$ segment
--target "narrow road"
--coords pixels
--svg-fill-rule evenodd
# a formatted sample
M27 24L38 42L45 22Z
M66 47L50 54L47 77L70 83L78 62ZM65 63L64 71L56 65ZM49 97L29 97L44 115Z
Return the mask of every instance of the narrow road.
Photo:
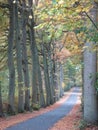
M77 102L78 94L80 91L80 89L78 88L74 88L70 96L67 100L67 101L63 103L64 104L59 107L49 112L43 114L39 116L28 120L23 122L11 127L10 127L5 130L49 130L49 128L50 128L59 120L65 116L71 111L73 107L76 103Z

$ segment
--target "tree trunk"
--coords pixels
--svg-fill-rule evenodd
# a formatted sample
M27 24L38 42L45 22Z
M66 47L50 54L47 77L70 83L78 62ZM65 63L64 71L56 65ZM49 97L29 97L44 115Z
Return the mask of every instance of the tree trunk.
M24 110L24 98L23 85L23 81L22 66L22 54L20 42L20 35L19 37L20 33L19 25L18 16L18 4L17 6L18 2L19 1L16 1L15 8L15 17L16 15L15 20L15 32L16 30L15 37L16 47L17 61L17 66L18 80L18 89L19 93L17 94L19 94L18 101L18 110L19 112L23 112Z
M97 57L96 52L92 50L92 45L96 43L93 42L88 43L84 44L88 47L84 52L84 119L88 122L94 122L98 121L98 104L96 92L95 87L96 78L97 66L96 67L97 63ZM98 10L96 5L94 5L93 9L90 11L91 15L92 18L95 23L96 23L96 17L97 17L96 15Z
M51 95L51 100L50 98L51 102L52 105L55 101L55 91L54 93L55 89L54 91L55 87L52 85L54 85L53 81L54 83L53 78L53 61L52 60L54 59L51 59L51 47L48 52L48 56L49 64L48 63L49 68L48 66L49 72L49 77L50 87Z
M9 9L10 13L10 20L9 24L10 22L9 29L8 44L8 62L9 76L9 88L8 101L9 103L8 108L8 112L13 113L15 112L14 103L15 89L15 71L14 64L13 51L14 37L14 31L15 17L15 7L13 3L13 0L8 0L10 7L10 11Z
M40 100L40 105L41 107L45 107L45 101L43 89L42 84L42 79L40 67L39 61L39 57L36 58L38 58L37 62L38 61L37 65L38 63L38 74L39 86L39 93L40 95L39 94Z
M96 77L96 52L90 52L89 50L85 50L84 55L84 119L88 122L96 122L98 119L98 108L96 91L94 86ZM92 43L86 43L86 46L90 47L91 50Z
M54 71L53 75L54 73L53 77L54 81L55 93L55 100L59 100L60 97L59 92L58 79L58 69L57 62L54 61L53 64L54 68L53 66L53 73Z
M37 50L35 49L37 49L34 42L32 42L31 45L32 58L33 62L32 60L33 64L33 67L32 76L33 74L32 79L32 83L33 81L32 88L33 86L32 91L32 98L33 104L39 103L39 91L38 93L39 87L38 88L39 84L38 80L39 82L38 77L38 66L37 62L38 64L37 59ZM33 34L32 33L32 35L33 35Z
M32 0L28 0L30 10L30 14L32 17L33 18L29 19L30 29L29 33L30 31L30 44L31 48L32 60L32 66L33 64L32 69L32 99L33 105L37 103L39 103L39 91L38 93L39 89L38 85L39 87L38 76L38 57L37 59L38 56L36 43L35 39L34 24L34 17L32 7L33 5Z
M28 62L27 52L26 43L26 30L27 18L26 18L24 10L23 9L21 14L22 20L22 26L21 24L22 28L21 27L22 31L22 35L21 39L22 43L22 63L24 76L25 90L25 108L26 110L30 110L30 84L29 77ZM23 4L23 8L26 8L26 4L24 0Z
M51 93L50 86L49 77L48 68L47 59L45 51L44 45L42 45L43 57L44 71L45 82L46 94L46 104L47 106L51 104Z
M60 69L60 86L59 84L60 91L59 89L60 93L60 96L61 98L64 94L63 85L63 80L64 78L63 73L63 69L62 64L59 65Z

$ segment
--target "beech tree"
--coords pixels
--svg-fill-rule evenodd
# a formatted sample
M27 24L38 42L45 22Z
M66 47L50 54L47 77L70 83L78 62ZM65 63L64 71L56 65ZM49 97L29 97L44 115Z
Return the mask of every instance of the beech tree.
M40 104L41 106L45 106L45 103L44 98L42 85L41 80L41 74L40 70L39 59L37 47L35 36L34 25L35 27L34 14L33 10L32 8L33 4L32 0L30 0L28 1L30 9L29 16L31 16L30 20L29 18L30 23L29 21L30 26L29 30L30 42L31 49L32 59L31 57L32 61L32 98L33 108L36 104Z
M21 28L20 28L22 31L21 37L22 51L22 64L24 76L24 80L25 88L24 87L25 95L25 108L26 110L30 110L30 82L29 73L28 62L27 47L27 30L26 29L28 17L25 15L25 11L23 9L21 12ZM25 10L26 6L26 1L22 1L22 8L24 8Z
M84 54L84 81L83 79L84 83L84 100L83 98L84 104L84 119L88 122L97 122L98 118L98 103L96 91L95 86L96 79L97 65L96 67L97 63L97 58L96 51L92 49L92 46L97 43L93 42L95 41L90 41L86 43L85 46L87 46L87 49L85 49ZM93 21L96 24L97 23L98 11L96 3L93 3L93 7L90 11L90 16ZM94 28L92 24L90 27L93 28Z
M14 101L15 97L14 99L15 93L15 73L14 60L13 53L14 39L15 37L14 36L15 22L15 5L13 4L13 0L8 0L8 2L10 6L9 13L10 11L10 18L9 22L10 20L9 29L8 44L8 61L9 75L9 99L8 97L9 101L7 102L9 102L8 109L9 112L14 113L15 111L14 104L15 106Z

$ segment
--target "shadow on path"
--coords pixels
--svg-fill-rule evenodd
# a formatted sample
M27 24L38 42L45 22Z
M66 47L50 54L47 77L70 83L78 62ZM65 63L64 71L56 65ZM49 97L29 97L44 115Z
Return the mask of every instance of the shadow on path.
M80 92L80 89L78 88L74 88L71 95L70 96L67 100L67 101L63 103L64 104L59 107L53 110L48 112L36 117L23 122L15 125L16 126L11 126L11 127L4 129L7 130L47 130L53 126L56 122L68 114L72 109L75 104L76 104L79 92Z

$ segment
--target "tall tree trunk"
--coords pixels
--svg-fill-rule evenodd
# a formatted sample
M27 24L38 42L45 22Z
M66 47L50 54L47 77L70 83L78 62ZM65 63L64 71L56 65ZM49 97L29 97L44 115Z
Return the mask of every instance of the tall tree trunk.
M14 37L14 33L15 19L14 21L15 15L15 5L13 4L13 0L8 0L10 7L10 11L9 9L10 15L9 29L8 44L8 62L9 76L9 88L8 101L9 103L8 108L8 112L13 113L15 112L14 103L15 89L15 71L14 64L13 51Z
M60 91L59 89L60 93L60 97L62 97L64 93L63 86L63 80L64 78L63 73L63 69L62 64L59 65L60 69L59 67L60 71L59 69L60 75L59 73L60 77L60 86L59 84Z
M22 45L22 63L24 76L25 90L25 108L26 110L30 110L30 84L29 77L28 62L27 52L26 41L26 32L27 18L26 18L24 10L23 9L21 14L22 20L22 26L21 24L22 28L21 27L22 31L22 35L21 39ZM24 0L22 4L24 5L21 7L26 8L26 4Z
M37 59L37 50L35 49L37 49L34 42L32 42L31 45L32 61L33 62L32 65L33 63L32 74L32 98L33 104L39 103L39 88L38 75L38 66L37 62L38 64ZM34 35L34 34L31 33L31 35ZM32 37L33 36L31 36L31 37Z
M47 59L45 51L44 45L42 45L43 57L44 71L45 82L46 94L46 104L47 106L51 104L51 92L50 88L49 75L48 68Z
M17 61L17 65L18 79L18 92L19 90L18 95L19 93L18 102L18 110L19 112L23 112L24 110L24 98L23 85L23 81L22 66L22 54L20 42L20 35L19 37L20 33L19 25L18 16L18 0L17 0L15 4L15 17L16 15L15 20L15 32L16 30L15 37L16 47Z
M54 81L55 93L55 100L58 100L60 97L59 92L58 79L58 71L57 62L54 61L53 64L54 68L53 66L53 73L54 71L53 75L54 73L53 77Z
M42 79L40 67L39 61L39 57L36 58L38 58L37 62L38 61L37 65L38 63L38 74L39 86L39 93L40 95L39 94L40 101L40 105L41 107L45 107L45 99L42 85Z
M96 52L90 52L89 50L85 50L84 55L84 119L88 122L96 122L98 119L98 106L97 102L96 91L94 86L96 77ZM91 50L92 43L86 43L86 47L87 45Z
M96 52L92 50L92 45L96 43L92 42L84 44L89 48L85 50L84 53L84 119L88 122L94 122L98 121L98 104L96 92L95 88L94 84L95 86L96 79L97 65L96 67L97 63L97 57ZM96 15L98 10L96 5L95 4L93 8L90 12L94 22L96 23Z
M55 94L54 90L55 92L55 87L52 85L54 85L53 81L54 83L53 78L53 61L52 60L54 59L51 59L51 46L48 52L48 57L49 65L48 63L49 68L48 66L49 71L49 75L50 89L51 93L51 97L50 101L51 99L51 103L52 105L55 101Z
M82 100L81 98L82 106L82 110L84 110L84 70L83 63L84 59L82 58L84 58L82 53L81 63L82 61L82 68L81 72L82 76Z
M38 58L37 48L35 39L34 24L34 17L32 7L33 5L32 0L28 0L30 10L30 14L32 18L30 20L29 18L30 30L30 41L31 45L30 43L31 47L32 61L33 68L32 69L32 99L33 105L37 103L39 103L39 89L38 85L39 87L38 76L38 61L36 60L38 60L37 56Z

